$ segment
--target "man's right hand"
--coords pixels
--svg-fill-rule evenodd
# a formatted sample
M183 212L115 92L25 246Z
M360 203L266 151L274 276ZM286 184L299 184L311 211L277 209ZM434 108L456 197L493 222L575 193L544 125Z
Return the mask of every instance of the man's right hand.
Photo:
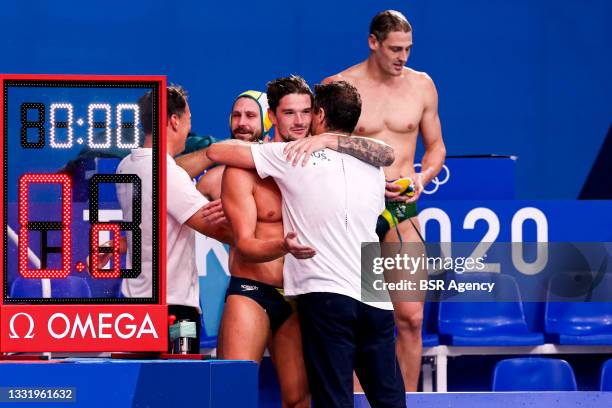
M330 147L335 143L337 147L338 141L338 135L330 134L325 133L317 136L306 137L301 139L289 142L284 149L284 153L288 162L291 162L294 167L301 161L301 166L306 166L311 156L311 153Z
M414 202L418 200L423 189L422 177L420 173L418 173L409 179L414 180L412 184L414 190L414 194L408 195L402 193L405 187L403 187L394 181L387 181L385 188L385 197L386 201L397 202L402 202L409 203Z
M388 182L387 180L385 188L385 197L387 201L405 202L411 198L401 194L403 189L402 187L394 182Z
M414 194L406 200L406 203L412 203L417 201L420 197L420 196L424 189L423 182L423 173L416 173L409 179L413 180L413 184Z
M300 259L305 259L312 258L316 253L315 249L311 248L311 247L299 244L297 237L297 233L293 232L289 232L286 236L284 240L284 245L287 252L291 253L295 258Z
M223 208L221 203L221 199L217 199L206 204L202 209L202 215L205 222L211 226L221 225L227 222Z

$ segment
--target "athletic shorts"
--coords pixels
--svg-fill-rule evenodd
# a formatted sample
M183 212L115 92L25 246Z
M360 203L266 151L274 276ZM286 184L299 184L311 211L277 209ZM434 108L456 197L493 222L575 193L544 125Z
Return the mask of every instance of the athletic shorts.
M284 297L282 289L250 279L232 276L227 289L225 298L226 302L229 295L236 295L248 297L258 303L265 311L268 316L270 323L270 327L273 334L290 317L294 309L291 303Z
M379 215L377 222L376 231L380 242L384 241L385 236L388 231L407 219L417 216L418 214L416 202L409 203L388 201L386 203L385 209L381 215Z

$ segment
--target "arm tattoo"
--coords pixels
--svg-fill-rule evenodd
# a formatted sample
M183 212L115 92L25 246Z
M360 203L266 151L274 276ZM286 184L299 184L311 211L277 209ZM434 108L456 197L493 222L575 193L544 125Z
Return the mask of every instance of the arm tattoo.
M393 148L386 144L368 137L348 136L338 136L338 152L345 153L350 155L373 166L380 166L384 167L392 164L394 160L394 152Z

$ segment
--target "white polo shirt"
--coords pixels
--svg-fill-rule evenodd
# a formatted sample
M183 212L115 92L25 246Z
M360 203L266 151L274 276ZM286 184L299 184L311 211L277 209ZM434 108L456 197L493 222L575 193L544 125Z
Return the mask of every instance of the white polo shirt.
M283 223L285 232L295 231L301 244L313 247L318 253L312 258L301 261L290 255L285 257L284 270L284 292L290 296L314 292L330 292L348 296L361 302L361 242L379 242L375 232L377 219L385 207L384 197L385 181L383 170L365 163L351 156L328 149L313 153L305 168L300 164L293 166L286 161L283 150L287 143L268 143L263 145L253 144L251 149L258 174L262 178L270 176L274 178L282 194ZM383 309L392 310L392 304L385 302L371 303L371 305Z
M195 260L195 232L185 224L190 217L209 201L198 192L188 174L168 154L166 178L167 182L167 215L166 219L167 247L166 269L167 273L166 292L166 304L191 306L199 309L199 283ZM152 289L151 265L152 259L152 232L150 228L152 215L152 149L148 148L133 149L131 154L124 158L119 165L116 172L124 174L136 174L141 178L142 190L142 221L148 221L141 224L142 244L142 253L141 257L142 271L139 277L132 279L124 279L122 283L122 293L127 297L151 297ZM117 184L117 194L125 219L131 219L132 213L131 185L127 184ZM128 234L127 268L131 268L131 234Z

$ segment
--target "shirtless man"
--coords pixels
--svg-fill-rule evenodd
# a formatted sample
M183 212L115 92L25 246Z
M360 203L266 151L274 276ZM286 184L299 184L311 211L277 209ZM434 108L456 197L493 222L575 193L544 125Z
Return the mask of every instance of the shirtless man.
M385 142L394 148L396 159L392 165L384 169L387 182L387 201L388 219L379 219L378 236L385 242L402 242L415 243L421 242L416 207L416 203L423 189L440 171L444 162L446 151L442 137L440 120L438 114L438 97L434 82L426 73L413 70L405 66L412 46L412 29L408 21L399 11L387 10L376 15L371 22L368 42L370 53L366 60L324 80L323 83L344 80L354 85L359 91L363 103L361 116L353 134L371 137ZM398 329L397 352L407 391L416 391L420 369L422 348L421 333L423 314L423 302L394 301L396 325ZM414 186L414 195L410 197L401 194L401 187L389 181L405 177L412 179ZM421 165L421 173L415 173L414 158L419 130L425 151Z
M291 304L282 295L283 279L283 254L292 253L296 258L313 257L313 249L299 245L294 236L287 236L284 240L281 210L281 196L277 186L271 178L261 180L255 171L223 166L217 166L223 176L211 178L208 173L203 177L202 191L209 195L220 194L226 215L231 224L236 246L230 249L229 266L231 275L218 338L218 357L225 359L261 361L265 348L269 348L278 375L284 407L308 407L310 401L302 351L299 322ZM300 77L279 78L268 84L268 97L270 101L270 118L275 127L274 141L294 140L306 137L310 129L313 94L307 84ZM231 123L234 139L253 142L259 140L265 127L260 115L267 111L256 112L252 99L239 98L234 106ZM279 253L267 245L261 245L263 240L274 239L282 243L283 252Z
M261 179L254 170L227 167L224 172L221 196L226 215L231 224L236 246L230 252L230 271L232 275L228 289L221 325L218 350L222 359L244 359L260 361L267 344L277 370L284 406L305 405L309 403L298 319L291 304L282 296L284 255L288 254L299 259L312 257L315 253L313 249L299 244L295 235L291 233L283 238L280 191L272 178ZM293 77L276 79L268 84L269 114L275 128L274 142L290 141L305 138L310 130L313 97L309 87L302 78ZM366 146L346 137L340 139L336 136L325 138L321 136L316 139L328 141L332 148L346 153L376 165L389 164L392 149L375 141L365 140ZM386 161L381 159L385 153Z
M241 255L261 260L286 254L289 241L296 239L295 231L300 234L300 239L317 249L316 257L304 259L315 252L307 247L301 248L302 256L287 255L284 260L284 287L288 294L297 297L309 385L315 407L354 407L352 375L353 368L363 381L368 399L376 407L405 407L404 385L395 354L394 325L391 303L385 302L370 305L361 301L360 270L359 256L362 242L370 242L375 235L376 218L384 206L384 175L381 168L368 165L363 162L378 166L389 165L393 160L393 151L388 145L372 139L349 136L360 116L361 103L357 90L346 82L317 86L313 131L320 135L288 143L248 144L237 141L224 141L211 146L207 153L211 160L246 169L255 169L264 180L273 177L282 193L282 209L285 238L258 234L254 225L250 228L256 232L242 234L233 227L236 246ZM314 148L321 151L312 155L303 149L298 152L311 160L308 167L291 165L284 149L308 139L316 140ZM248 170L239 170L229 166L224 174L222 200L228 219L234 224L232 211L245 222L244 212L228 207L226 182L233 171L248 174ZM242 177L227 187L236 189L245 184ZM245 193L231 205L236 207L245 202ZM274 110L273 93L269 91L270 105Z

